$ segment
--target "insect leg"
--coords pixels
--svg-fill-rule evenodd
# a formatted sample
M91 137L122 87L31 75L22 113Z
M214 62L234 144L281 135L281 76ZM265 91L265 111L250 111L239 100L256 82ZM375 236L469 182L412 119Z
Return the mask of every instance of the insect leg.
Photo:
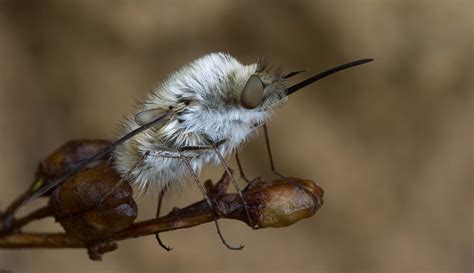
M238 193L241 200L244 206L244 209L249 222L249 226L254 227L254 226L251 220L246 201L245 200L239 187L237 182L225 160L218 150L216 145L212 144L214 151L218 157L226 172L230 177L233 184Z
M250 226L254 227L252 223L245 199L244 199L241 191L239 186L228 165L223 157L220 153L217 148L227 140L224 139L213 143L209 146L204 145L202 146L189 146L183 147L179 150L183 151L202 150L213 149L216 154L218 157L225 170L225 171L229 176L230 177L233 184L236 189L243 204L249 223ZM241 172L241 174L243 173L240 165L239 163L239 168Z
M241 178L246 182L249 183L255 180L256 179L251 180L247 178L243 169L241 161L237 151L235 153L235 157L239 170ZM261 127L264 126L264 123L258 123L253 126L252 130L256 130Z
M131 169L127 171L127 173L120 178L120 179L112 188L99 202L99 203L95 205L98 206L108 198L119 186L131 176L133 171L139 168L144 162L150 153L150 151L146 151L141 158Z
M238 155L238 153L236 150L235 154L235 158L239 169L240 175L243 180L248 183L250 183L250 181L246 176L243 170L243 169L240 159Z
M217 220L216 212L212 203L206 192L206 191L203 185L199 180L198 176L197 175L194 171L188 159L183 155L182 155L181 159L182 159L186 166L186 167L192 176L198 186L204 197L208 205L212 211L214 216L214 221L216 228L218 234L223 244L228 248L232 250L239 250L243 248L245 246L241 245L238 247L234 247L228 244L224 238L221 232L220 227Z
M284 76L283 75L283 79L287 79L295 76L301 73L309 71L309 69L304 69L306 70L294 71L289 73Z
M266 145L269 157L270 162L271 170L273 173L289 183L290 183L305 191L309 191L303 187L293 179L285 176L276 171L272 155L271 150L269 139L268 132L266 124L263 125L263 126L265 137Z
M261 127L263 127L264 131L266 145L269 158L270 162L271 171L278 176L286 180L287 178L283 175L282 175L278 172L276 170L274 162L270 145L269 138L268 130L266 124L265 124Z
M283 178L285 178L285 177L277 172L275 167L275 163L273 162L272 149L270 146L270 139L268 136L268 132L267 125L265 124L263 124L263 131L265 134L265 143L267 146L268 157L270 160L270 168L274 174L275 174Z
M164 187L164 188L160 193L158 201L156 216L156 218L159 218L161 209L162 201L164 197L165 193L166 194L169 187L168 185ZM161 247L168 251L171 251L173 248L169 246L166 246L162 241L158 233L155 234L156 239Z
M179 149L182 151L187 151L204 150L209 150L213 149L213 146L211 145L202 145L198 146L184 146ZM226 139L222 139L214 143L214 145L218 147L226 141Z

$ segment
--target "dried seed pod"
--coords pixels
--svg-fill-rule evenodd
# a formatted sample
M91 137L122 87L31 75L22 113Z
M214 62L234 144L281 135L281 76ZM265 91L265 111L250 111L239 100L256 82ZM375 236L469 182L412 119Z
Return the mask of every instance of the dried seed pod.
M78 163L93 156L107 146L110 142L103 140L73 140L67 142L61 146L39 163L36 173L34 182L31 187L32 192L42 187L46 181L59 177L71 171L74 167ZM104 162L104 160L99 160L92 163L87 166L88 168ZM49 191L44 195L49 195L51 191Z
M0 216L0 233L7 233L12 232L14 217L15 212L22 206L33 199L33 195L42 188L48 189L37 196L49 196L54 189L45 184L55 180L60 177L69 173L81 162L95 155L109 145L109 142L104 140L74 140L64 144L49 155L45 159L41 161L37 169L35 179L29 188L12 202L5 211L5 214ZM87 165L86 168L89 168L101 163L106 162L108 155L107 155Z
M244 195L250 209L252 220L257 224L258 228L273 227L284 227L293 224L302 219L312 216L323 204L323 197L324 191L313 181L296 178L288 178L288 180L280 179L270 182L262 181L252 182L245 190ZM243 216L241 220L246 220Z
M37 177L44 177L49 179L58 177L72 170L73 166L81 161L91 157L107 146L110 142L103 140L73 140L67 142L53 152L40 162L37 172ZM88 166L91 167L101 162L97 161Z
M68 234L79 238L86 241L94 241L98 239L108 238L114 233L124 229L131 225L137 216L137 207L132 196L133 192L131 186L126 182L118 184L121 178L107 163L102 163L93 167L82 170L67 180L59 187L55 190L51 196L49 204L57 221L61 224Z

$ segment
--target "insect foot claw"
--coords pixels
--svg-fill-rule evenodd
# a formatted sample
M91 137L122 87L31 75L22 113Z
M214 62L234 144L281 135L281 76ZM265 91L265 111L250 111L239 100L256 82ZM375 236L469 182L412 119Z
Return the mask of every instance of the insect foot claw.
M157 233L156 232L155 237L161 247L167 251L170 251L174 249L170 246L166 246L162 241L159 235L159 233Z
M233 250L242 250L245 246L244 244L240 244L238 247L234 247L227 244L225 244L228 249Z

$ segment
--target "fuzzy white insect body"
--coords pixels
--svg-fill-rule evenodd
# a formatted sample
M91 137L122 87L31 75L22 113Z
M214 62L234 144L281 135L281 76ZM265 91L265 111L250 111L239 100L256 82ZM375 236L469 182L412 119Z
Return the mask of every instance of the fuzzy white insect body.
M147 119L148 112L164 113L169 110L171 114L164 123L140 133L116 148L113 154L115 169L123 176L127 175L130 182L142 191L153 190L160 191L169 186L179 186L184 176L189 173L180 156L185 155L195 172L199 173L206 163L220 163L219 159L213 149L190 150L180 150L184 147L195 147L208 146L213 143L222 142L217 148L224 157L232 153L255 132L255 129L269 118L272 108L286 100L286 81L278 74L270 74L262 64L243 65L230 55L221 53L211 53L184 66L169 76L159 87L152 91L140 106L135 116L127 118L123 125L122 135L127 134L140 126L136 117ZM261 102L257 94L257 106L251 109L244 107L242 103L244 92L251 97L258 91L248 90L247 83L252 76L257 76L262 86ZM134 167L141 161L140 166Z

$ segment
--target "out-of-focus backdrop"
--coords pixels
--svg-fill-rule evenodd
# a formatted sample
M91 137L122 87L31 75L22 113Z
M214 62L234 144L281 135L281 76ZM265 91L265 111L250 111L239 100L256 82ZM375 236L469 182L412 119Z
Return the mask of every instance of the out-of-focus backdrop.
M372 57L374 62L327 78L291 98L288 104L279 108L269 126L277 167L284 174L316 180L326 191L325 204L315 216L288 228L253 231L239 222L221 221L224 234L231 243L246 243L243 251L229 251L221 244L212 224L162 234L163 240L175 248L172 252L163 251L152 236L120 242L118 251L105 255L102 263L89 261L85 250L0 250L0 271L29 272L471 272L473 268L473 25L473 1L442 0L424 1L161 1L5 1L0 6L0 211L30 184L39 160L67 140L82 138L113 138L120 119L133 111L134 103L177 67L206 53L218 51L229 52L246 64L263 57L288 71L310 68L308 75L357 58ZM242 157L249 176L271 176L261 135L245 147ZM186 190L167 199L165 209L184 205L201 198L193 183ZM138 198L141 219L153 217L157 196ZM61 230L51 219L33 224L28 230ZM208 167L201 178L218 178L222 169Z

